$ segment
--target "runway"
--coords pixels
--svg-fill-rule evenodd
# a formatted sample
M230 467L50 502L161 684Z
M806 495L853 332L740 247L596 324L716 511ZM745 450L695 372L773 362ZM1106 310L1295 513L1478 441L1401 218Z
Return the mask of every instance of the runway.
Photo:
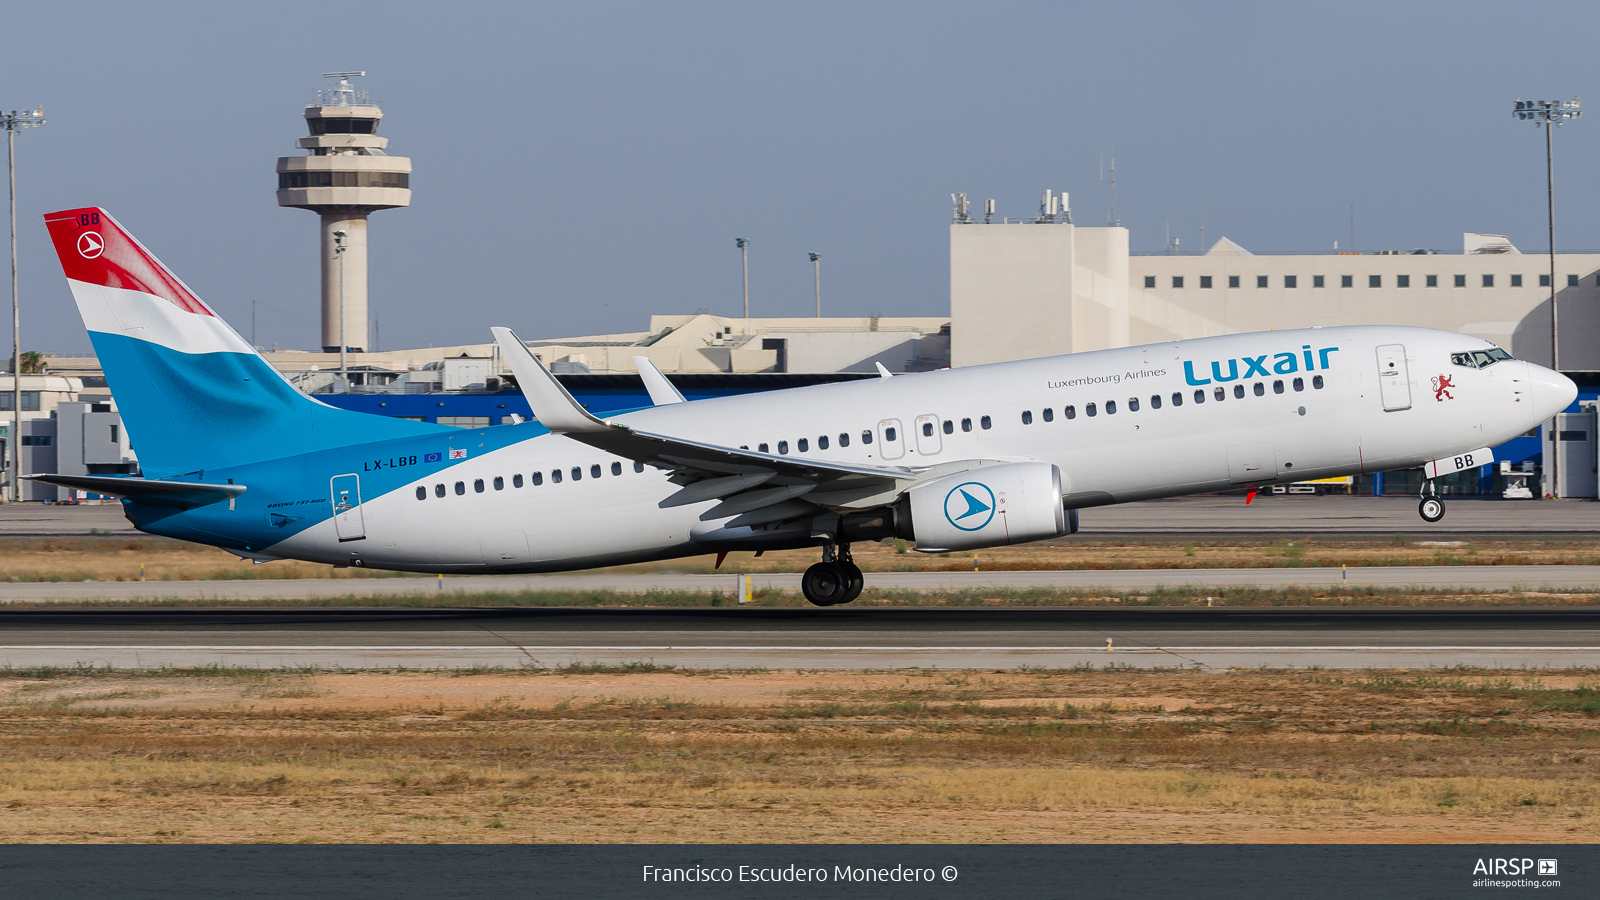
M1052 588L1102 588L1119 591L1143 591L1164 588L1224 589L1229 587L1350 586L1501 591L1600 591L1600 566L1397 566L1342 569L1330 568L1153 569L868 573L865 580L869 590L927 591ZM265 601L288 598L365 598L434 596L447 603L452 594L514 593L528 591L609 591L635 593L654 591L720 592L730 597L739 595L738 576L667 573L640 574L603 572L528 576L449 576L441 582L431 578L315 579L127 582L32 582L0 583L0 604L48 602L116 602L137 599L176 599L230 601ZM750 575L753 589L800 590L800 573Z
M686 668L851 669L929 668L986 669L1101 667L1226 669L1236 667L1363 669L1397 667L1571 668L1600 666L1600 610L1462 609L1449 610L1273 609L832 609L723 609L676 610L564 609L371 611L367 610L11 610L0 614L0 663L13 668L84 665L141 668L217 665L267 668L315 666L326 669L520 667L554 668L576 663L620 664L642 662Z

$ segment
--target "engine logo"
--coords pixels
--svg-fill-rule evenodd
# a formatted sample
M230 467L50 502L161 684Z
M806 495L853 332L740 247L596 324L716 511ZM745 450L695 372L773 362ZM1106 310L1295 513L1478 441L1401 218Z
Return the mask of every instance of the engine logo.
M967 482L954 487L947 495L944 504L946 519L957 529L970 532L980 530L993 520L996 505L993 491L983 484L976 482Z

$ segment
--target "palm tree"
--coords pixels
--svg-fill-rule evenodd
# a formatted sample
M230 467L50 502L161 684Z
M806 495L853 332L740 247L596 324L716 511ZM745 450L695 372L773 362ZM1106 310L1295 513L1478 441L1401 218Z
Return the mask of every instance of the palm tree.
M20 366L22 374L44 374L46 367L42 351L24 351L20 356Z

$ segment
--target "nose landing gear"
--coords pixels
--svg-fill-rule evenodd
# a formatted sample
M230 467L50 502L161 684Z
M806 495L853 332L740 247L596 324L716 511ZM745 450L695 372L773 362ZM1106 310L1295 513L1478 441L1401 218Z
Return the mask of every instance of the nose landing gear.
M1445 505L1438 495L1433 481L1428 479L1425 483L1419 507L1419 514L1423 520L1429 523L1436 523L1442 520L1445 514Z
M848 544L831 545L824 545L824 560L807 569L802 578L802 591L809 602L818 606L827 606L847 604L859 596L864 586L864 577L860 569L853 561Z

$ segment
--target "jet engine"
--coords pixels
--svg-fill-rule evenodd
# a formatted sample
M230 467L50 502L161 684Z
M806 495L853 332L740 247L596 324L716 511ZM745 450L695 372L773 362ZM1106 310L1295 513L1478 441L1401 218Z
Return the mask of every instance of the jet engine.
M935 552L972 549L1033 541L1068 534L1072 529L1062 502L1062 480L1059 468L1047 462L1022 462L999 464L940 478L911 488L899 509L898 531L916 541L918 551Z

